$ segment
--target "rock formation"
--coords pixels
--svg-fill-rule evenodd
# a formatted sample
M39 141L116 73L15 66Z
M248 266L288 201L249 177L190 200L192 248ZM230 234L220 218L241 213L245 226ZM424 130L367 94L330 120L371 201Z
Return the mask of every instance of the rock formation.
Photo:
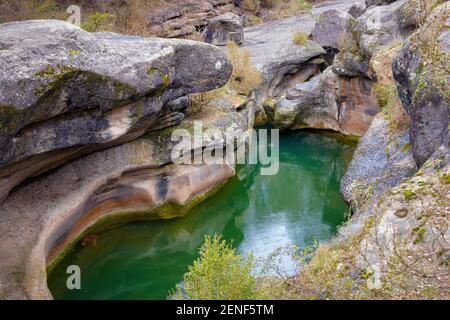
M83 154L132 140L150 130L160 129L180 122L183 116L178 112L172 112L163 107L167 102L191 93L211 90L226 83L231 73L231 66L222 51L206 44L176 40L149 39L105 33L90 34L68 23L50 20L13 23L7 23L0 26L1 61L0 66L0 113L2 117L0 132L0 199L4 199L10 190L28 177L37 175Z
M216 17L210 20L203 34L203 40L208 43L215 45L223 46L227 45L230 40L240 45L243 41L243 30L241 18L237 15L233 13L227 13Z

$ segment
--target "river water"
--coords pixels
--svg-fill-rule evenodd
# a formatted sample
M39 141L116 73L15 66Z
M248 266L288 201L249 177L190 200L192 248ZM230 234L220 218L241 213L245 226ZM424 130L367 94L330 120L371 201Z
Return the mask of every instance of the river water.
M244 255L252 252L256 259L264 259L279 248L296 246L301 249L319 242L328 240L336 233L337 227L345 221L348 209L339 191L339 184L353 153L354 148L322 134L302 131L280 134L280 168L277 175L262 176L258 165L239 166L237 173L218 193L195 208L185 217L173 220L131 223L99 235L95 246L78 247L59 264L49 275L48 285L55 299L164 299L180 280L190 264L198 257L198 249L207 234L222 234L224 239L232 241L238 252ZM68 290L66 284L66 269L68 265L78 265L81 269L81 290ZM288 273L295 269L294 262L286 256L279 259L282 267Z

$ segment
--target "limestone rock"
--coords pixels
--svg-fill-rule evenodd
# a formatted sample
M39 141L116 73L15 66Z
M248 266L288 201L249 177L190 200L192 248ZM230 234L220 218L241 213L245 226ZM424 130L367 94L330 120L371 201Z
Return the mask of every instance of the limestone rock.
M393 2L398 1L396 0L365 0L366 5L369 6L378 6L392 3Z
M400 18L401 8L407 0L400 0L391 4L369 8L357 20L358 22L355 28L359 35L359 44L361 52L368 57L372 57L373 53L383 47L387 46L396 41L401 40L403 36L401 32L400 23L399 24Z
M172 218L186 214L188 209L203 199L234 174L234 167L229 164L172 164L171 152L177 141L171 141L172 133L177 129L183 129L193 134L195 121L202 120L203 129L219 132L223 135L229 127L245 131L248 127L247 117L243 114L214 106L206 106L200 114L187 117L180 125L160 131L149 133L134 141L91 154L64 165L49 174L36 179L31 183L17 187L0 207L0 294L1 298L30 299L46 299L51 298L46 281L46 268L61 254L67 251L78 237L95 224L109 222L118 223L136 220ZM198 142L190 140L191 144L186 154L199 156L207 146L226 147L225 142L210 137ZM242 137L236 141L240 144L245 142Z
M243 40L243 30L241 18L237 15L233 13L227 13L211 19L203 34L203 38L205 42L215 45L223 46L227 45L230 40L238 44L242 44Z
M363 135L369 127L374 116L380 111L376 97L373 92L372 88L373 84L369 79L358 77L351 78L341 77L332 72L330 67L322 74L314 77L309 81L297 85L288 91L285 98L279 100L274 109L273 123L276 127L295 129L303 128L326 129L331 129L346 134L359 135Z
M394 77L397 82L398 93L404 108L408 112L411 117L411 124L410 133L412 146L414 157L418 165L422 166L427 160L436 150L441 144L448 144L450 140L449 135L449 122L450 116L448 96L446 98L446 89L439 85L433 71L427 68L423 70L422 58L412 44L408 42L402 48L398 56L393 63L393 71ZM450 50L450 31L444 29L439 37L439 45L444 53L448 54ZM436 9L435 14L441 10L448 10L448 4L444 4ZM425 32L425 28L417 31L418 33ZM434 26L433 20L430 20L432 29Z
M146 15L149 22L149 32L161 37L173 38L186 37L193 35L202 30L207 26L210 20L224 13L236 12L236 8L232 0L188 0L169 3L159 9L153 10Z
M417 169L410 149L404 146L410 144L408 131L392 133L389 128L389 122L385 120L382 114L378 114L373 120L369 129L359 142L358 147L354 154L352 161L341 183L341 190L346 201L350 203L355 214L362 212L369 215L366 211L370 201L376 201L388 190L394 187L411 176Z
M359 55L354 54L350 52L341 51L337 54L334 61L332 66L333 72L339 75L344 76L350 77L361 76L368 76L369 66L368 61Z
M367 6L365 2L363 1L359 2L358 2L351 6L351 7L348 12L353 18L357 18L361 16L365 11L367 8Z
M0 135L0 199L5 197L9 190L28 177L38 174L85 153L128 141L141 135L149 128L161 128L178 123L182 118L181 114L168 112L162 105L186 94L214 89L226 83L231 73L231 66L223 52L211 45L181 40L150 39L106 33L91 34L69 23L53 20L5 23L0 26L0 112L1 116Z
M342 39L345 34L351 34L352 30L352 25L356 22L353 17L349 14L345 12L340 12L336 10L329 10L324 13L320 16L319 20L315 25L314 30L312 34L312 39L321 46L325 48L338 48L338 42Z

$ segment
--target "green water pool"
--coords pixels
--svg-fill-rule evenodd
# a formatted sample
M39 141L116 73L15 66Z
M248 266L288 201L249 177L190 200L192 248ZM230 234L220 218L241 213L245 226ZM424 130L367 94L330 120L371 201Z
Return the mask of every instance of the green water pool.
M49 274L48 285L55 299L166 299L169 293L182 278L188 267L198 256L198 249L207 234L222 234L224 239L232 240L239 253L246 254L252 252L257 259L266 257L279 248L291 246L302 248L330 239L336 232L338 226L345 221L348 209L339 191L339 184L353 153L354 148L322 134L309 132L291 132L280 135L280 168L278 174L273 176L261 176L258 165L239 166L236 175L215 195L193 209L189 215L178 219L162 221L131 223L99 235L96 246L78 247L69 255ZM68 265L78 265L81 269L81 290L68 290L66 286L66 270ZM291 261L287 259L281 262L289 271Z

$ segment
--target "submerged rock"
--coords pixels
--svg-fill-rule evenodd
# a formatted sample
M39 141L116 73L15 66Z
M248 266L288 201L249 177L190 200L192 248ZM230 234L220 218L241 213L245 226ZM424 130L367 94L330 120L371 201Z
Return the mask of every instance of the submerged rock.
M210 45L182 40L150 39L106 33L92 34L66 22L52 20L5 23L0 26L0 111L1 116L0 135L0 199L4 199L10 190L28 177L34 176L87 153L134 139L150 128L158 129L173 125L181 121L183 115L176 112L172 114L162 106L168 102L186 94L214 89L226 83L231 73L231 66L223 52Z

